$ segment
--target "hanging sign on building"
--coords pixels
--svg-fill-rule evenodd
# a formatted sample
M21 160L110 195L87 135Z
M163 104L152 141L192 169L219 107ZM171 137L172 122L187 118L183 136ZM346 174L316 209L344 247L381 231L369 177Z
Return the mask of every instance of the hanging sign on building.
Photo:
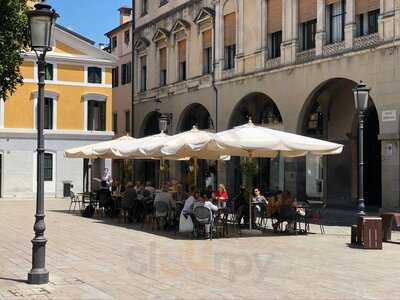
M382 122L392 122L396 121L397 117L396 116L397 111L395 110L385 110L383 111L382 112Z

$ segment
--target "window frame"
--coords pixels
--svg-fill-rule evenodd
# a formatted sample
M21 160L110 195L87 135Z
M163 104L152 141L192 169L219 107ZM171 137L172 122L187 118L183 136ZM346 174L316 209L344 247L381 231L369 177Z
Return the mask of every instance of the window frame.
M118 134L118 114L117 112L113 112L112 120L113 124L112 123L114 133L117 134Z
M282 35L282 30L278 31L277 31L270 34L271 43L270 52L269 58L272 59L279 58L281 57L281 53Z
M131 114L130 110L126 110L128 111L125 111L125 133L130 133L131 131Z
M52 99L52 129L44 129L47 130L57 130L57 120L58 114L57 116L58 110L58 99L59 95L57 92L49 91L44 91L44 98L47 98ZM36 131L37 127L37 116L38 96L38 91L37 93L36 91L32 93L32 97L34 100L34 109L33 116L34 114L33 123L33 127Z
M328 5L329 15L329 40L328 38L329 44L333 44L343 42L345 38L345 25L346 9L346 5L345 0L341 0L332 4ZM334 20L340 20L341 28L341 30L340 35L341 33L340 39L337 40L333 38L334 32ZM339 4L339 2L341 7L340 11L341 12L334 15L334 6Z
M141 16L144 16L148 14L149 6L149 1L147 0L141 0Z
M43 163L43 178L45 182L50 182L54 181L54 154L49 152L45 152L44 154ZM48 161L49 156L51 159L51 164L50 169L47 165L46 167L46 161ZM51 175L49 176L48 177L49 172L45 172L49 170L50 170Z
M53 63L46 63L45 68L45 81L53 81L55 80L54 75L54 70L55 68ZM49 70L48 67L50 67L51 65L51 73L50 71L51 75L51 78L49 78L47 77L48 71Z
M376 33L378 33L379 29L379 21L380 9L375 9L377 10L370 11L367 13L367 17L368 21L367 20L368 28L368 35ZM374 22L372 25L371 20L373 18L375 18ZM371 29L372 27L372 31Z
M112 37L111 40L111 47L113 50L117 48L118 46L118 40L116 35Z
M139 90L140 92L144 92L147 91L148 69L147 66L147 55L143 55L139 57L139 64L138 64L140 69L139 70ZM143 57L145 57L146 63L143 67L142 62L143 61L141 61Z
M94 130L89 130L88 126L89 122L89 101L105 102L105 114L104 112L105 119L105 128L104 132L108 131L107 130L107 96L105 95L94 93L88 93L84 95L83 94L84 102L84 130L87 131L95 131L102 132L104 131Z
M317 19L313 19L303 23L301 23L302 36L301 45L301 50L304 51L315 49L316 43L316 35Z
M124 31L124 41L125 45L129 45L130 43L130 29L128 29Z
M105 82L105 68L100 66L92 65L88 65L86 66L85 67L85 84L97 86L102 86ZM100 69L101 73L101 82L99 83L95 83L89 82L89 70L93 68L95 68Z
M118 66L112 69L112 87L115 88L119 86L119 66Z

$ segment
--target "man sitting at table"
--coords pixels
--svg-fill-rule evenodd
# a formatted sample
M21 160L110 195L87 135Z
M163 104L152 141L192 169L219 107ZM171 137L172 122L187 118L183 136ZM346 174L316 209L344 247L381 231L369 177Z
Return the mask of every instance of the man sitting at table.
M173 217L173 212L174 206L172 196L169 191L169 187L165 184L164 184L161 191L156 194L154 202L155 214L158 218L165 217L166 223L165 225L164 223L164 229L166 228ZM159 202L163 202L168 205L168 210L167 212L163 212L157 211L157 203Z
M106 181L101 181L101 186L97 193L97 199L99 203L99 208L104 208L106 215L111 217L114 207L114 203L112 199L110 190L108 186L107 185Z
M209 209L211 213L211 222L213 222L214 218L214 212L216 212L218 211L218 207L212 203L205 193L201 199L202 201L201 206L203 206ZM210 224L205 224L205 230L206 238L209 238L210 230Z
M195 186L192 186L190 189L191 193L190 197L186 199L185 203L180 216L179 228L179 232L193 232L193 221L191 217L193 213L193 207L194 203L198 201L199 196L199 192Z
M132 182L128 182L126 186L125 192L123 194L121 202L121 208L125 211L127 211L130 218L132 218L132 210L134 206L135 201L137 201L137 193Z

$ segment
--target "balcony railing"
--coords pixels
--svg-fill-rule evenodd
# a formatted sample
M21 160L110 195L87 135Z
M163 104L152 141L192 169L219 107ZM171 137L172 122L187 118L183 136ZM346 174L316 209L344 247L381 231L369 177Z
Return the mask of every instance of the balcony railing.
M316 55L315 49L308 49L310 50L301 51L303 52L298 52L296 55L296 62L299 63L305 63L314 60Z
M363 49L375 46L376 45L379 43L379 35L378 33L374 33L374 34L367 35L354 38L353 45L353 49L357 50L359 49Z
M278 68L281 64L281 57L277 57L277 58L268 59L266 63L266 67L267 69L271 69Z
M326 56L330 56L334 55L339 54L345 51L345 43L346 42L342 41L340 42L339 42L331 44L324 46L323 51L323 55Z

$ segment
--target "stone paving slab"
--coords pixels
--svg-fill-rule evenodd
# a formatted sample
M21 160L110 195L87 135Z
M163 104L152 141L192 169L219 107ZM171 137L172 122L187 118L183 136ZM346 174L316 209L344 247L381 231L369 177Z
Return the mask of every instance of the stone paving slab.
M319 226L312 226L313 234L293 236L269 234L265 236L258 234L242 237L209 240L191 240L184 236L147 231L132 225L124 226L108 220L89 219L66 213L70 201L62 200L46 200L47 245L47 267L50 272L50 283L42 286L30 286L24 282L31 265L31 245L34 208L34 201L8 201L0 200L0 299L137 299L338 299L400 299L399 281L400 273L400 245L384 243L384 251L353 249L348 247L350 229L346 226L326 226L327 235L319 235ZM394 232L393 238L400 243L400 232Z

